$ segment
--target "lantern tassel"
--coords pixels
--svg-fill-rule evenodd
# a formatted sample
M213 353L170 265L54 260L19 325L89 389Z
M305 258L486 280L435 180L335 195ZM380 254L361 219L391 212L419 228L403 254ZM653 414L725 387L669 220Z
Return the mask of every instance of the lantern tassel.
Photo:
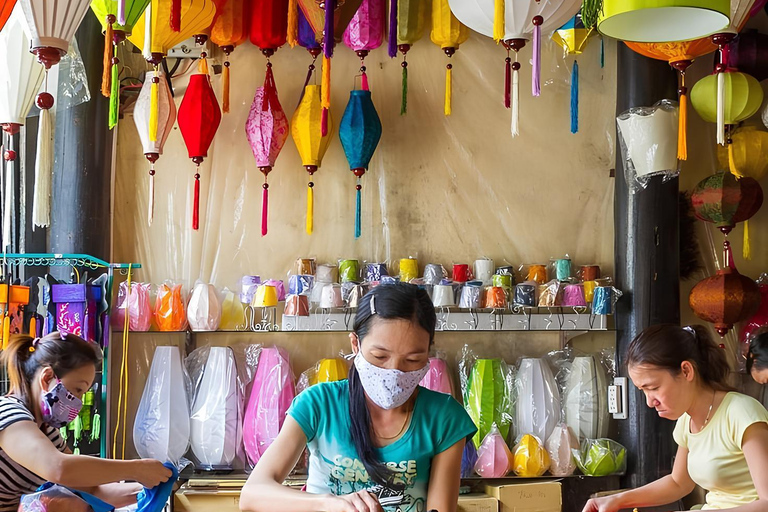
M230 109L230 65L229 61L226 61L222 73L222 91L223 89L222 109L224 113L229 113Z
M512 73L511 58L508 56L505 63L505 74L504 97L504 102L505 108L509 109L511 106L511 77Z
M505 0L495 0L494 5L494 14L493 37L497 44L504 38L505 30Z
M740 172L736 165L735 161L734 150L734 144L728 144L729 169L732 174L738 178L744 177L744 174Z
M104 97L110 97L111 87L111 81L113 46L113 24L108 21L106 25L103 60L103 71L101 87L101 92Z
M152 61L152 7L150 2L145 11L145 29L143 55L146 61Z
M600 50L600 65L601 69L604 68L605 60L604 39L601 35L600 40L600 45L601 43Z
M403 115L407 114L407 106L408 84L408 76L407 65L402 67L402 80L401 103L400 114Z
M361 235L361 190L359 187L356 192L356 202L355 225L355 238L359 238ZM358 184L359 186L359 179Z
M444 112L445 116L450 116L452 112L452 65L449 63L446 67L445 84L445 91Z
M578 62L574 60L574 64L572 69L571 82L570 120L571 124L570 129L572 134L578 133L579 127L579 69Z
M265 186L263 189L262 196L261 231L262 236L266 236L268 232L268 204L269 198L268 187L265 181Z
M287 27L287 41L292 48L298 44L298 10L299 8L297 0L289 0Z
M5 183L2 232L3 250L12 244L11 238L12 236L11 222L13 203L13 192L14 188L13 184L14 172L14 160L7 160L6 162ZM12 135L8 138L12 140Z
M157 70L152 79L150 94L150 112L149 123L150 141L155 142L157 141L159 106L159 83L154 81L159 78Z
M724 113L725 105L725 77L724 73L720 72L717 78L717 143L725 146L725 111Z
M182 0L172 0L171 6L170 19L170 27L173 32L180 32L181 26L181 20Z
M50 111L43 108L40 112L35 171L35 183L33 213L33 225L39 227L48 227L50 223L50 201L53 164L53 126Z
M397 56L397 32L398 0L390 0L390 8L388 42L388 54L391 59Z
M110 93L109 114L109 130L113 129L118 124L119 114L120 86L118 67L117 47L114 47L115 57L112 64L111 81Z
M126 25L126 4L125 0L117 0L117 24L123 27Z
M334 35L334 24L335 0L325 0L325 23L324 27L323 50L325 58L331 58L333 55L333 51L335 42Z
M370 91L369 86L367 74L364 71L361 76L361 86L362 90L366 91Z
M539 97L541 92L540 85L541 61L541 26L537 24L538 25L534 25L533 42L533 62L532 85L532 92L534 97Z
M511 124L511 133L514 138L520 134L519 127L519 69L513 69L512 86L512 101Z
M34 337L38 337L37 330L37 321L35 317L33 316L30 320L28 334L32 336L34 339Z
M192 227L194 231L199 229L199 227L200 186L199 171L195 178L194 191L193 214L193 223Z
M3 320L3 329L2 336L3 334L2 346L2 350L6 350L8 346L10 335L10 317L6 311Z
M747 260L751 260L751 248L750 241L749 224L749 220L744 221L743 238L743 258Z
M313 209L314 205L313 188L312 186L308 186L307 195L307 206L306 229L306 233L310 235L313 233Z
M209 73L209 69L207 61L207 56L206 51L202 52L201 56L198 62L198 73L206 75L210 74Z
M678 144L678 160L687 160L687 90L684 84L685 76L683 73L682 78L681 93L679 99L679 111Z
M331 69L331 61L329 57L324 56L323 61L322 80L321 85L322 99L321 104L323 108L321 124L322 136L325 137L328 133L328 114L330 107L330 91Z
M154 164L152 164L150 173L148 201L148 225L152 226L154 214L155 190L155 177Z

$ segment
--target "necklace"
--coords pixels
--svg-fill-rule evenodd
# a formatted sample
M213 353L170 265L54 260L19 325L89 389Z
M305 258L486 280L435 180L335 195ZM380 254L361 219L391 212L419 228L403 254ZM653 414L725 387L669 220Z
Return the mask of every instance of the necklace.
M393 436L389 437L384 436L380 435L371 425L371 428L378 439L383 440L390 440L395 439L401 436L409 423L412 411L410 409L406 415L405 419L401 428L397 434Z
M705 421L702 427L702 428L706 426L710 418L710 417L714 403L716 396L716 391L713 391L713 398L708 411Z

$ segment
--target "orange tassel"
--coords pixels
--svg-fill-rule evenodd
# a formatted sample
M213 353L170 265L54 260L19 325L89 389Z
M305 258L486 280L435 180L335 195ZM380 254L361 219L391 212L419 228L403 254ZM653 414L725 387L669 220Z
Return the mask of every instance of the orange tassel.
M298 10L299 8L297 0L289 0L289 6L287 24L288 25L287 32L287 41L292 48L295 47L298 42Z
M2 349L6 350L9 342L10 334L10 316L6 313L3 320L3 326L2 337L3 335L2 344Z
M112 58L113 54L113 19L108 16L105 34L103 62L103 71L101 88L101 92L104 97L110 97L111 83Z
M223 90L222 109L224 113L228 113L230 110L230 65L229 61L226 61L222 73L222 88Z
M37 323L36 318L32 317L30 320L29 328L29 332L28 334L33 337L37 337Z
M685 76L683 73L682 80L681 93L679 99L679 122L678 145L678 160L687 160L687 91L684 84Z

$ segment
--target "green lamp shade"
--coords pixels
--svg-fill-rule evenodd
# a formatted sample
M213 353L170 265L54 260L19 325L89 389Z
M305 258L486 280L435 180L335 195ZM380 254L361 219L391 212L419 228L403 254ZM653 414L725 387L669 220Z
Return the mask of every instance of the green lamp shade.
M625 41L649 43L683 41L705 37L729 27L730 0L604 0L602 13L598 20L597 31L606 36Z
M725 124L735 124L752 116L759 110L763 99L763 92L760 84L754 77L740 72L733 71L723 73L724 77L725 99ZM717 123L717 74L712 74L698 81L691 90L690 98L693 106L701 118L708 122Z
M484 438L491 430L493 423L497 426L502 437L506 439L509 432L511 417L509 410L509 399L506 382L505 363L499 359L478 359L473 366L469 376L465 404L465 408L479 430L473 438L474 445L479 448Z

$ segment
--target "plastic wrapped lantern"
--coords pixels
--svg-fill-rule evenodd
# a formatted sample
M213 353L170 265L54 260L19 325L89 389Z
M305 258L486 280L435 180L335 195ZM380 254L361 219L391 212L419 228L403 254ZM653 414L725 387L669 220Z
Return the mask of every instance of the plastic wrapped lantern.
M185 301L182 295L182 285L178 284L164 283L159 286L157 291L154 314L155 324L159 331L173 331L171 332L183 331L187 325L187 320L185 308Z
M575 435L581 438L598 438L605 437L608 433L609 420L608 416L607 393L608 385L605 371L601 363L593 356L577 356L571 364L566 382L564 402L565 422Z
M584 475L596 477L611 475L624 472L626 468L626 449L620 444L610 439L602 438L603 439L583 440L579 448L572 451L577 465Z
M217 13L216 19L211 29L210 40L219 47L226 56L223 66L222 75L222 109L224 113L228 113L230 108L230 64L229 57L236 47L246 41L249 35L250 21L249 3L245 0L227 0Z
M399 49L403 57L402 68L402 89L400 115L405 115L407 111L408 73L407 53L413 44L423 37L428 15L429 0L390 0L389 17L388 52L389 57L395 58Z
M497 426L503 438L507 437L511 421L510 412L510 401L509 390L507 386L507 371L506 364L500 359L478 359L471 368L464 399L465 408L479 430L472 439L476 447L480 446L481 442L490 431L493 424Z
M583 23L581 13L579 13L552 34L552 40L562 48L565 57L572 55L578 56L583 52L591 36L596 32L591 28L586 28ZM571 74L571 80L570 125L571 133L578 133L579 112L578 108L579 102L579 67L576 57L574 61Z
M453 394L453 387L450 370L445 359L438 357L429 357L429 370L420 383L421 386L431 390L451 395Z
M562 423L557 425L552 434L546 442L546 448L550 456L551 462L549 469L553 476L560 477L570 476L576 470L576 464L571 451L579 448L579 442L573 432L567 424Z
M551 459L541 440L537 437L531 434L527 434L522 436L520 440L513 450L513 469L516 475L522 477L538 477L544 474L549 468L551 464Z
M714 324L714 328L722 338L737 323L748 318L758 310L761 298L760 291L755 281L739 273L733 265L730 244L726 239L724 243L725 251L725 260L723 268L717 271L713 276L703 279L691 291L689 297L689 305L696 315L703 320Z
M727 169L738 178L749 177L759 181L763 178L768 171L768 132L761 130L754 126L743 126L731 132L729 144L725 147L717 145L717 158L721 169Z
M26 286L0 284L0 317L2 320L2 339L0 339L0 347L4 350L6 349L12 334L21 334L24 307L30 303L30 288Z
M150 297L150 291L151 285L148 283L141 283L135 282L129 287L127 282L121 282L118 292L117 304L112 319L113 328L122 330L125 325L125 316L127 311L128 317L128 327L130 331L145 332L151 330L152 312Z
M155 164L162 154L164 146L176 120L176 105L164 74L160 71L147 71L145 79L134 107L134 122L136 126L146 159L150 162L149 179L148 210L148 225L152 224L154 215L155 177ZM153 87L157 95L153 98Z
M356 190L356 204L354 230L355 238L361 237L361 188L362 190L361 179L367 170L382 134L382 125L371 98L371 92L367 90L352 90L350 94L350 98L342 118L339 129L339 135L350 169L357 179Z
M314 229L314 187L313 176L319 167L330 143L330 133L324 136L321 131L322 105L320 86L316 85L307 85L300 103L291 120L291 133L305 169L310 174L310 180L308 184L307 197L306 230L307 234L312 234ZM333 122L329 115L328 120L329 125Z
M475 472L483 478L503 478L512 468L512 455L504 438L495 424L493 424L490 431L485 437L477 451L477 459L474 466Z
M234 331L242 329L244 317L244 307L236 294L228 290L225 290L221 308L222 312L221 316L221 320L219 328L224 331Z
M202 372L202 376L194 398L191 410L191 443L192 451L202 467L208 469L230 468L237 454L242 437L241 424L242 419L241 404L241 396L234 354L230 347L211 347Z
M200 165L205 158L221 121L221 111L210 83L210 77L206 74L195 74L190 77L190 81L178 111L178 124L187 149L189 157L196 165L192 227L196 231L199 227L200 193Z
M195 285L191 295L187 307L187 317L190 329L194 331L216 331L220 325L221 315L221 310L218 295L214 286L209 284L199 283Z
M464 43L469 37L469 29L464 25L458 21L451 11L448 0L432 0L432 23L431 38L432 42L440 47L450 60L460 45ZM447 116L451 115L452 109L452 64L449 62L446 66L445 91L444 104L444 114Z
M516 406L516 419L515 424L517 437L527 434L535 435L540 440L549 438L555 427L560 421L560 414L561 410L559 389L548 363L544 359L524 358L520 364L515 380L517 401Z
M289 358L283 349L275 347L267 347L262 349L245 413L244 424L244 432L245 450L250 464L254 467L266 450L276 438L283 424L288 409L295 395L294 376L290 366Z
M177 464L189 448L190 436L190 413L184 375L179 348L175 346L161 346L156 348L147 380L136 414L133 430L134 445L139 456Z
M271 65L268 65L264 83L256 92L245 127L247 138L257 165L264 177L262 197L262 212L261 233L264 237L268 231L268 210L269 186L267 179L288 137L288 121L279 100Z
M340 358L332 358L328 359L322 359L317 363L315 373L309 380L309 385L311 386L320 383L341 381L347 379L348 375L348 368L346 362Z

